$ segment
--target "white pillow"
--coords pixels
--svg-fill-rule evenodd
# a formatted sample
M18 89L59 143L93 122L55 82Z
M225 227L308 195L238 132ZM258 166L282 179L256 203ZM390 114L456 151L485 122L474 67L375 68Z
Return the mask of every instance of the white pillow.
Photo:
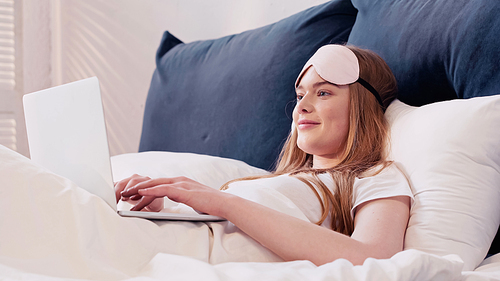
M163 177L171 177L184 176L216 189L220 188L223 184L231 180L243 177L250 176L268 174L269 172L249 165L241 161L237 160L206 155L190 153L183 153L156 151L150 152L132 153L119 155L111 157L111 161L114 181L118 181L134 174L138 174L152 178Z
M154 151L150 152L132 153L119 155L111 157L111 162L113 174L113 178L115 182L135 174L152 177L150 178L184 176L216 189L220 188L223 184L231 180L243 177L250 176L268 174L269 172L249 165L241 161L226 158L190 153L183 153ZM164 202L165 211L174 212L187 213L194 212L191 208L174 202L165 197ZM129 210L132 206L129 202L120 201L118 205L118 210Z
M438 255L457 254L465 261L464 270L473 270L485 257L500 223L500 95L462 100L455 100L436 103L420 107L411 107L397 100L390 105L386 113L391 127L391 157L407 175L415 196L415 203L411 211L411 215L405 241L405 249L416 249Z

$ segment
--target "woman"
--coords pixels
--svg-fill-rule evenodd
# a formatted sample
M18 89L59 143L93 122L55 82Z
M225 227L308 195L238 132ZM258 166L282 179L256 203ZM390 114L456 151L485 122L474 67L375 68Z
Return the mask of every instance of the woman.
M225 192L218 191L186 178L166 178L152 179L135 175L116 184L117 199L140 198L132 210L140 210L146 207L153 211L161 209L161 200L165 195L172 200L186 204L201 212L226 218L248 235L285 260L310 260L318 266L342 257L356 264L362 264L367 257L388 258L402 250L412 197L411 193L405 178L394 165L385 160L384 155L388 129L383 114L387 106L395 97L397 88L395 80L390 70L383 60L372 52L348 46L328 45L319 49L305 65L296 82L297 104L293 113L294 128L284 147L275 172L270 176L233 181L223 187ZM305 194L304 186L319 200L310 217L313 223L296 218L235 195L240 184L251 187L253 183L261 185L268 180L270 188L275 188L274 183L281 181L280 189L286 186L284 193L295 194L294 189Z

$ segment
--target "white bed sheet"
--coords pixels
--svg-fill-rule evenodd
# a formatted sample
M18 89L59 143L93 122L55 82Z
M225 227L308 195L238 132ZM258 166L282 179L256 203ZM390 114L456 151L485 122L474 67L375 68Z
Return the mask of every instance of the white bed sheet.
M500 280L500 255L490 258L474 271L462 272L463 263L456 254L441 257L414 250L404 251L387 260L368 259L362 266L354 266L346 260L338 260L319 267L307 261L283 262L266 262L280 259L256 243L248 241L226 222L211 223L167 222L154 222L142 219L120 217L101 199L81 189L70 182L35 165L30 160L0 146L0 279L5 280L249 280ZM224 259L239 260L243 262L224 262ZM227 247L227 241L232 241L231 247Z

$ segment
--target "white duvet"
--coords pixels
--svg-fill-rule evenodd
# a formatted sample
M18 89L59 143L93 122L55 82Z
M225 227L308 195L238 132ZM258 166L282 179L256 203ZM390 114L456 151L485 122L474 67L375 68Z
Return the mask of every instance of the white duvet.
M0 280L7 280L224 280L500 280L500 257L495 255L474 271L462 272L463 263L456 254L442 257L415 250L402 251L390 259L383 260L369 259L361 266L354 266L345 260L340 260L318 267L307 261L280 262L278 257L242 233L229 222L205 223L177 222L155 222L142 219L120 217L101 199L81 189L68 180L53 174L35 165L28 159L0 146ZM170 159L175 165L157 168L173 175L185 175L215 187L230 176L258 173L235 162L208 157L172 154ZM130 173L132 168L116 157L113 162L115 179ZM216 168L230 174L225 175L210 173L190 173L223 164ZM179 161L191 161L193 156L200 167L191 164L185 171ZM134 172L141 173L140 159L136 158ZM155 177L155 171L150 170L142 172ZM210 163L201 161L209 159Z

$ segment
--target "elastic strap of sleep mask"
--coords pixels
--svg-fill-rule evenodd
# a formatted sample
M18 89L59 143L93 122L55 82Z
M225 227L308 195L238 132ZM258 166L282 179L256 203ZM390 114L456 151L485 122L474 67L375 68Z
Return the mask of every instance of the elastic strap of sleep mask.
M374 95L381 107L385 110L385 108L383 104L383 102L379 94L375 89L374 87L373 87L366 81L360 77L359 77L357 81L355 81L359 83Z

